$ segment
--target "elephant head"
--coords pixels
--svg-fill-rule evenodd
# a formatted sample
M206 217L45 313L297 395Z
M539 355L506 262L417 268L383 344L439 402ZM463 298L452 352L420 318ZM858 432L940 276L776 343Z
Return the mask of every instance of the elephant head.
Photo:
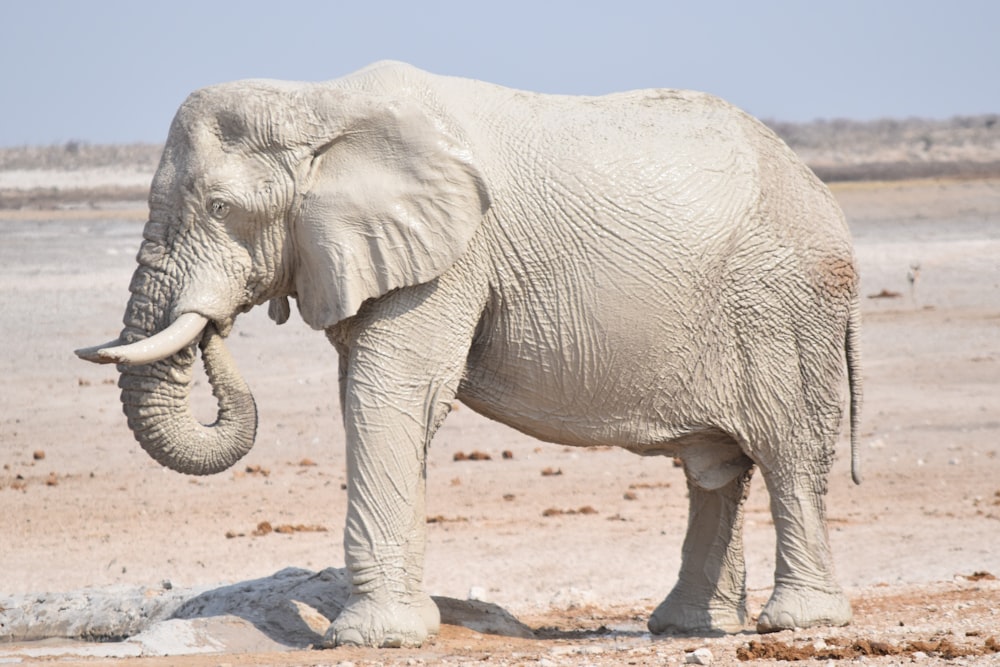
M270 316L280 324L289 316L287 296L296 298L303 319L314 328L325 328L355 315L363 302L399 288L429 281L443 273L464 251L489 206L486 187L460 132L449 118L409 99L337 85L247 81L207 88L191 94L175 116L150 192L149 209L121 334L115 341L76 352L89 361L118 364L124 411L137 441L160 463L186 474L212 474L228 468L252 448L256 430L256 406L222 341L239 313L270 300ZM189 411L190 384L198 347L219 405L217 422L202 426Z

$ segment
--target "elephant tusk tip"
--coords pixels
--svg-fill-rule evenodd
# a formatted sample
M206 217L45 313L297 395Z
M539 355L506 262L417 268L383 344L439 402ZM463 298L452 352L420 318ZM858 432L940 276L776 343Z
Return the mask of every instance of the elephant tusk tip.
M132 343L126 343L119 339L100 345L76 350L76 354L81 358L96 363L106 364L113 363L131 365L143 365L162 360L174 354L187 345L198 339L209 321L206 317L194 312L189 312L181 315L165 329L151 336Z
M106 349L106 345L78 349L73 352L81 359L95 363L102 364L120 363L119 356Z

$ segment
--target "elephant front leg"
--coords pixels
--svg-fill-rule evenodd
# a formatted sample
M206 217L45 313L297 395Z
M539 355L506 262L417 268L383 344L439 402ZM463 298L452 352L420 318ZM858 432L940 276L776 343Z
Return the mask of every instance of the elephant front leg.
M744 628L746 620L745 568L742 537L743 512L753 471L746 459L744 471L715 491L703 489L688 475L688 484L690 509L688 527L682 551L682 563L677 583L671 592L650 617L648 627L653 634L674 633L681 634L738 632Z
M436 606L423 587L426 522L425 500L427 447L434 432L447 415L461 376L465 354L462 338L455 336L442 343L431 335L408 334L390 327L372 327L341 346L341 395L347 443L348 509L344 540L346 565L352 581L352 592L344 609L330 627L325 638L328 645L417 646L439 629L440 617Z
M407 573L407 594L411 605L421 617L428 636L437 634L440 628L440 611L430 596L425 591L423 583L426 537L426 464L418 480L417 503L413 516L413 523L408 544L407 559L405 569Z
M326 638L329 645L357 645L383 647L418 646L432 633L437 631L439 620L436 607L422 589L425 534L424 501L424 466L423 443L398 432L395 438L350 437L349 428L348 447L348 513L344 539L346 564L352 583L352 592L342 612L328 630ZM358 424L355 430L368 431L371 424Z

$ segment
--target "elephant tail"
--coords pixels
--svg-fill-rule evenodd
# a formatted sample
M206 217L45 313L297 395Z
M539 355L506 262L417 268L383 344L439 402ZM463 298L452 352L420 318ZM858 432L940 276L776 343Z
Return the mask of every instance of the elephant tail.
M862 385L860 355L860 306L856 294L851 303L846 333L845 347L850 406L849 410L850 420L851 466L852 478L855 484L861 484L859 437L860 423L860 415L862 400Z

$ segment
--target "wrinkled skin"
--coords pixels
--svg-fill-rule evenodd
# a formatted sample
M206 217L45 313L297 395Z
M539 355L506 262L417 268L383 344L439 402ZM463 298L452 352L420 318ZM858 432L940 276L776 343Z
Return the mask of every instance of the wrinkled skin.
M222 343L238 314L266 301L279 324L288 317L291 296L308 324L325 332L340 354L342 411L347 438L349 508L344 543L354 594L327 634L330 644L418 645L438 627L438 612L423 587L425 450L454 400L540 439L570 445L617 445L644 455L676 455L684 461L690 495L690 517L678 582L648 622L652 632L737 632L748 622L741 534L744 504L754 463L768 487L777 538L775 589L757 622L759 631L850 622L850 606L835 580L825 526L824 494L842 416L841 381L849 375L853 445L859 399L857 276L846 222L829 192L766 127L716 98L683 90L640 91L597 98L549 97L428 74L398 63L382 63L322 85L249 80L196 91L174 119L150 197L150 212L119 344L149 341L185 313L194 313L196 335L149 359L84 350L81 357L119 362L123 403L136 438L160 463L190 474L216 473L232 464L252 446L257 418L253 402ZM191 369L199 345L221 407L217 423L198 425L187 408Z

